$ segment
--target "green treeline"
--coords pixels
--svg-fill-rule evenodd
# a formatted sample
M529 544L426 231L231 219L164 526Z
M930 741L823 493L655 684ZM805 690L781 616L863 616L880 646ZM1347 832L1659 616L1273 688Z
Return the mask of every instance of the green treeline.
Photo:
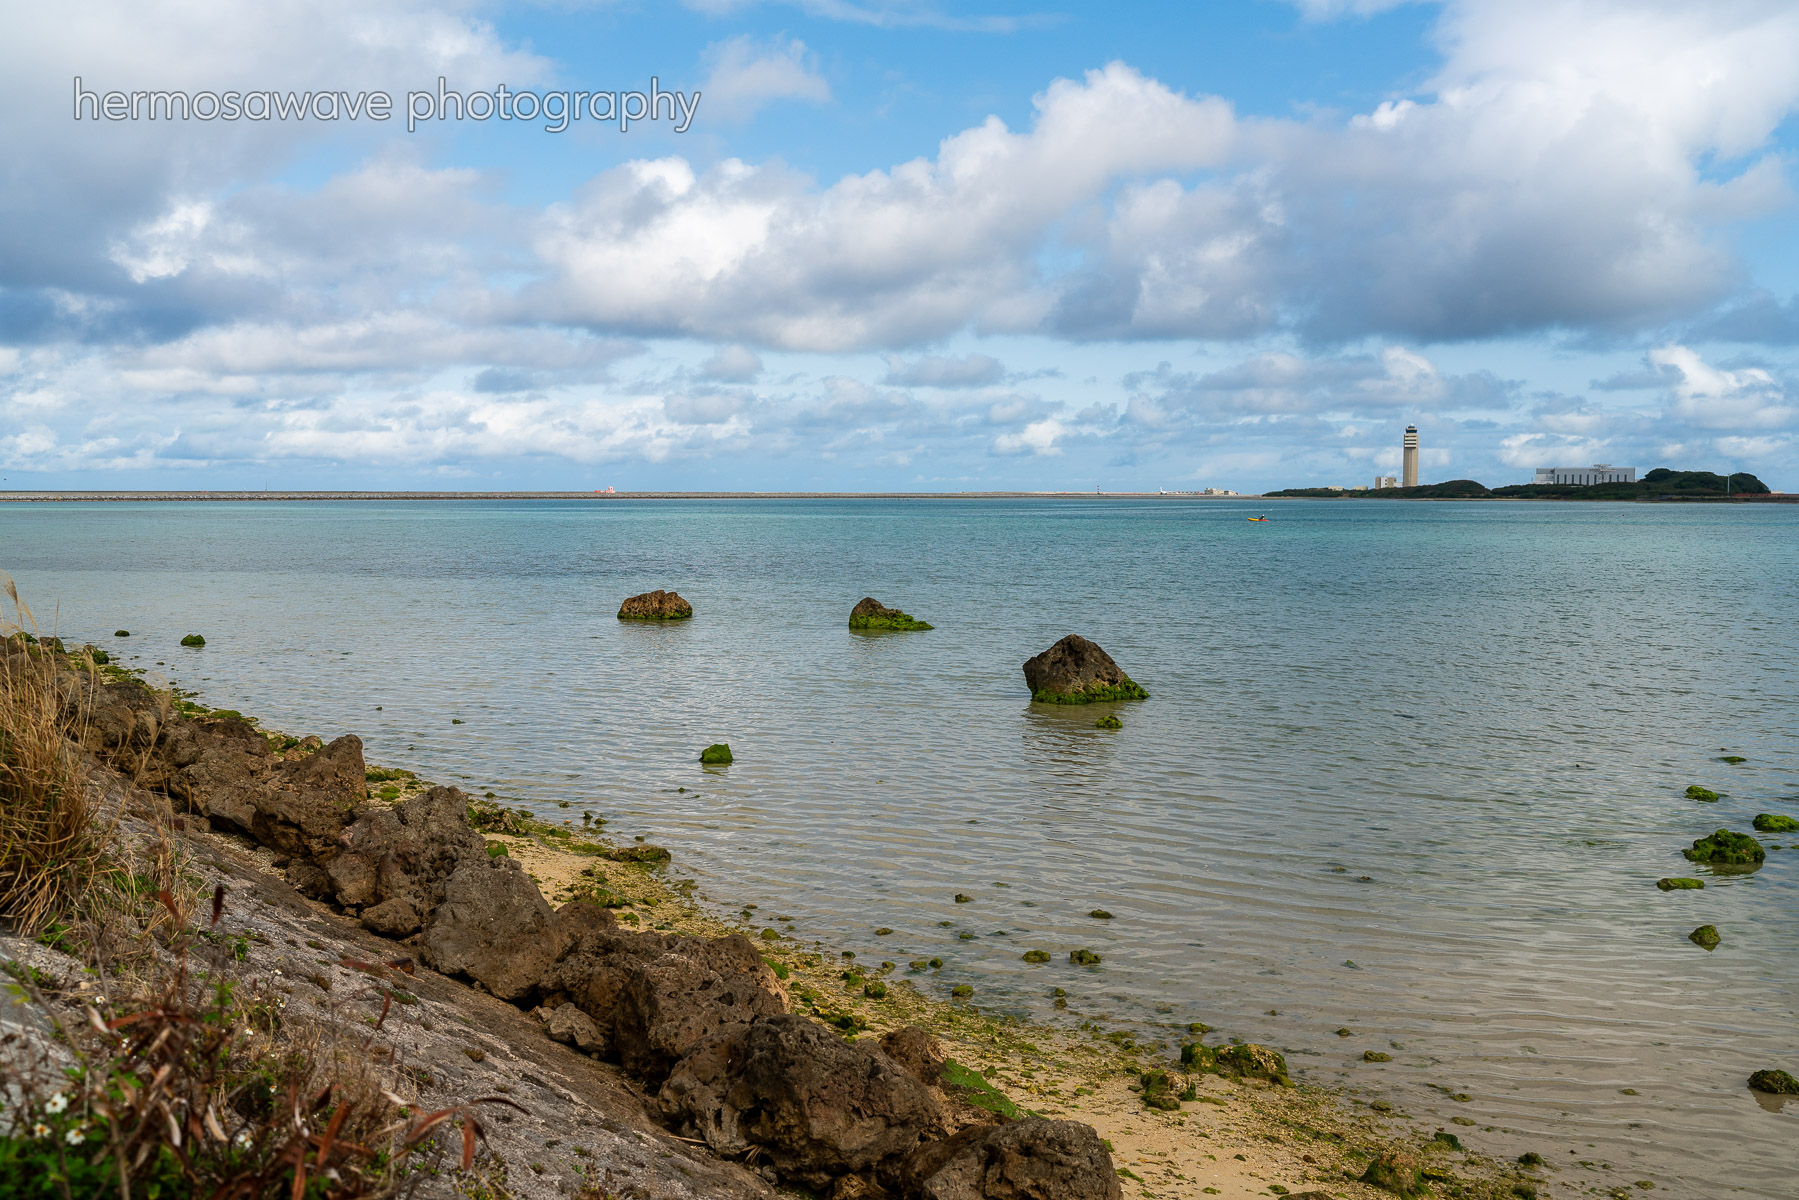
M1413 487L1358 491L1341 491L1325 488L1297 488L1265 493L1270 497L1425 499L1500 498L1570 500L1613 500L1706 499L1731 495L1770 495L1770 490L1758 477L1742 471L1726 477L1709 471L1677 471L1658 467L1636 482L1587 485L1520 484L1490 489L1475 480L1465 479Z

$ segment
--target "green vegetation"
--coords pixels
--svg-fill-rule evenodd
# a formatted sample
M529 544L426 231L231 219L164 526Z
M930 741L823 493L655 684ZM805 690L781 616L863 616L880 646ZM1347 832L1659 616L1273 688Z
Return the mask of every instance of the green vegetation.
M1071 705L1110 701L1142 700L1149 698L1149 693L1126 676L1121 683L1112 685L1096 685L1071 693L1054 692L1040 689L1032 693L1033 702Z
M1372 1050L1366 1050L1363 1055L1364 1061L1372 1063L1383 1063L1391 1061L1391 1055L1384 1052Z
M849 628L861 630L917 631L933 630L932 624L918 620L899 610L889 610L885 613L873 615L852 615L849 619Z
M1662 891L1703 889L1705 885L1703 881L1696 878L1672 877L1658 880L1656 886Z
M952 1059L945 1062L939 1079L945 1089L976 1107L995 1113L1009 1120L1017 1120L1024 1114L1013 1101L989 1083L981 1073L963 1066Z
M699 762L704 765L730 765L733 761L732 751L727 743L719 743L708 746L700 753Z
M206 645L206 640L201 634L190 634L183 636L180 640L180 645L187 647L202 647Z
M1686 797L1695 800L1705 802L1716 802L1719 798L1718 794L1697 784L1687 786L1685 793Z
M1119 717L1114 714L1109 714L1098 719L1095 723L1095 727L1099 729L1115 730L1122 728L1123 724Z
M1041 964L1051 961L1051 956L1048 952L1040 950L1026 951L1022 956L1022 961L1034 964Z
M1706 924L1695 929L1689 936L1689 940L1707 950L1714 950L1721 942L1721 936L1714 925Z
M1691 849L1683 850L1683 855L1693 862L1707 862L1717 865L1743 865L1758 864L1764 861L1765 853L1761 845L1751 836L1722 829L1695 841Z
M1734 765L1738 765L1747 761L1746 757L1732 754L1721 755L1717 760L1724 763Z
M1753 821L1753 827L1756 831L1774 833L1799 832L1799 820L1782 814L1764 814L1756 815Z
M1091 949L1081 948L1071 952L1069 956L1069 962L1079 965L1097 965L1102 962L1102 957Z
M951 993L952 997L960 999L971 997L974 991L971 985L963 984L953 987Z
M1292 1086L1284 1056L1271 1048L1253 1043L1244 1043L1211 1048L1198 1041L1183 1045L1181 1052L1181 1066L1197 1073L1210 1073L1236 1077L1246 1076L1263 1079L1282 1086Z
M1270 497L1361 499L1519 499L1542 500L1709 500L1736 496L1769 495L1771 490L1754 475L1741 471L1727 477L1706 471L1678 471L1657 467L1635 482L1583 485L1521 484L1490 489L1476 481L1465 479L1408 488L1351 491L1326 488L1295 488L1265 493Z
M1095 919L1108 920L1113 919L1113 914L1106 910L1100 908L1096 908L1089 913L1090 917Z
M1166 1071L1147 1071L1140 1078L1143 1100L1146 1107L1169 1111L1180 1111L1180 1098L1173 1079Z

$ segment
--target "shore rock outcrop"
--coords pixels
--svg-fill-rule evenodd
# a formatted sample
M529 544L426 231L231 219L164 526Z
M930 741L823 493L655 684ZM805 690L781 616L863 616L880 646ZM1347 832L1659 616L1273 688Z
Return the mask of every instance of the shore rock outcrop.
M944 1130L943 1114L929 1089L881 1050L848 1041L822 1024L800 1015L760 1016L746 1027L710 1041L681 1062L661 1089L662 1108L672 1119L688 1121L715 1152L731 1157L757 1146L782 1176L819 1190L845 1174L880 1174L894 1168L926 1138Z
M1071 704L1148 698L1148 692L1127 676L1100 646L1078 635L1068 635L1044 652L1023 663L1023 672L1034 702Z
M471 977L500 999L517 1000L527 997L567 949L570 938L535 884L515 860L505 856L483 859L463 863L445 880L443 901L433 910L426 925L421 950L426 963L442 973Z
M340 837L341 851L322 866L331 883L331 893L340 905L361 908L364 927L386 936L402 937L418 931L427 915L444 900L444 883L460 865L486 861L484 841L468 822L468 797L457 788L440 786L391 808L370 807Z
M247 834L280 853L316 858L333 856L340 836L366 800L365 766L360 738L346 734L314 753L298 759L278 759L264 734L240 718L224 718L179 722L168 726L156 753L165 767L162 782L167 793L189 810Z
M886 607L873 597L865 597L855 605L851 612L848 623L850 629L875 630L912 631L932 630L933 625L916 619L903 611Z
M748 938L740 934L708 939L613 929L588 932L564 959L548 967L542 979L543 991L564 993L583 1010L608 1038L625 1071L655 1086L701 1043L733 1031L759 1016L785 1014L787 1002L776 978Z
M902 1187L922 1200L1119 1200L1122 1190L1111 1157L1093 1127L1077 1122L1031 1117L1003 1125L975 1126L945 1140L924 1145L909 1158L902 1173Z
M627 598L622 604L617 615L620 620L647 620L651 621L687 619L693 616L693 607L677 593L660 589Z

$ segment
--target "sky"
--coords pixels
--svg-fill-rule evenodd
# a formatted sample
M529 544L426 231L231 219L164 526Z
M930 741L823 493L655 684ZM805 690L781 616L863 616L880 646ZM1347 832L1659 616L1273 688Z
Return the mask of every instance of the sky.
M409 0L98 0L78 6L0 2L0 488L691 490L1176 490L1365 484L1398 468L1404 426L1420 429L1422 480L1528 481L1535 466L1609 464L1755 472L1776 490L1799 490L1799 5L1790 0L1239 0L1089 4L931 0L556 0L519 4Z

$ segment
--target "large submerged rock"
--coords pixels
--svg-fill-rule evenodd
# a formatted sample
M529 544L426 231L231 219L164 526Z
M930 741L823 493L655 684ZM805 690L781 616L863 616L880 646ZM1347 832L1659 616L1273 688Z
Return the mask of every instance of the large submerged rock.
M617 615L620 620L647 620L651 621L687 619L693 616L693 607L677 593L660 589L627 598L622 604Z
M873 597L865 597L854 606L849 617L849 628L867 630L916 631L933 629L932 625L914 618L901 610L886 607Z
M1149 698L1147 691L1127 676L1100 646L1078 635L1068 635L1044 652L1023 663L1023 672L1034 702L1072 704Z
M1682 852L1688 860L1727 866L1757 866L1765 860L1765 851L1758 841L1749 835L1718 828L1714 833L1694 841L1693 847Z

